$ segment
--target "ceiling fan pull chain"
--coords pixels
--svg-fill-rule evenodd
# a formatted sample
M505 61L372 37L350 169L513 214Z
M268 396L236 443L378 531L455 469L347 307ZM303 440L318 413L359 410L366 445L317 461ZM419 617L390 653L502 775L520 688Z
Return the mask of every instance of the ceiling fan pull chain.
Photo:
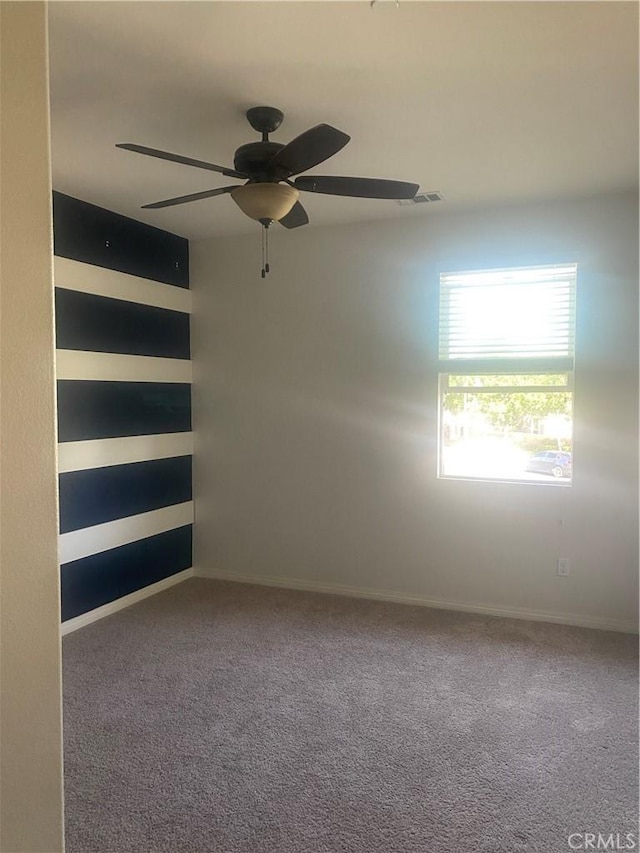
M264 229L265 233L265 263L264 265L265 273L268 274L270 270L269 263L269 233L268 231L269 225L267 224Z
M261 277L264 279L269 272L268 251L268 223L264 222L262 224L262 264Z

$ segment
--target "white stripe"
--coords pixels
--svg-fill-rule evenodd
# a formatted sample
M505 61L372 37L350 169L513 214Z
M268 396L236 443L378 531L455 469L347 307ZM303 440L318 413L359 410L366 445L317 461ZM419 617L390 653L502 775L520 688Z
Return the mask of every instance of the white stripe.
M146 279L101 267L56 256L54 260L54 281L56 287L79 291L187 313L191 312L191 292L187 289Z
M56 375L58 379L73 380L171 382L190 383L192 379L192 365L190 360L162 358L143 356L69 350L56 350Z
M59 535L59 559L61 564L76 560L188 524L193 523L193 500L148 512L66 533Z
M137 462L168 458L193 454L193 432L145 435L59 443L58 448L58 472L63 473Z
M183 581L193 577L194 573L192 567L120 598L66 621L61 624L61 636L66 635L76 630L132 605L157 593L167 589Z

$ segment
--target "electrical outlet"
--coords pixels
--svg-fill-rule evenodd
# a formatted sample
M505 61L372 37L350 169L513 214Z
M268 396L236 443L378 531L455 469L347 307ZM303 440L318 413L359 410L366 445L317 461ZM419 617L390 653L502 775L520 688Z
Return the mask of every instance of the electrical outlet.
M566 577L570 575L570 562L569 558L559 558L557 564L557 575L561 577Z

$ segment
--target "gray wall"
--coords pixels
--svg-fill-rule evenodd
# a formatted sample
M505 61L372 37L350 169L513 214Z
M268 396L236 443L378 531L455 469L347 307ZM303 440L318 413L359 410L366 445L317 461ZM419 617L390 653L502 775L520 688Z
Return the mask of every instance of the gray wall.
M195 394L194 414L199 433L195 489L197 521L194 564L198 573L438 602L446 605L525 613L590 625L630 628L636 620L638 548L637 523L638 282L637 195L620 195L458 214L440 209L382 222L331 228L273 229L270 277L260 279L260 234L192 244L193 342ZM578 285L573 483L572 487L440 480L436 477L437 413L437 318L439 274L443 271L570 262L578 262ZM571 558L571 578L556 578L557 556Z

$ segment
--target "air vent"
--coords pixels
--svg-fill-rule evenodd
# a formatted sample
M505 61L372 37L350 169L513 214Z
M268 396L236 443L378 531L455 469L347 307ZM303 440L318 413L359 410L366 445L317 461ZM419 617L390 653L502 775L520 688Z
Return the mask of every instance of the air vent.
M429 191L427 192L419 191L413 199L397 200L398 205L411 205L438 202L445 200L443 194L439 191Z

